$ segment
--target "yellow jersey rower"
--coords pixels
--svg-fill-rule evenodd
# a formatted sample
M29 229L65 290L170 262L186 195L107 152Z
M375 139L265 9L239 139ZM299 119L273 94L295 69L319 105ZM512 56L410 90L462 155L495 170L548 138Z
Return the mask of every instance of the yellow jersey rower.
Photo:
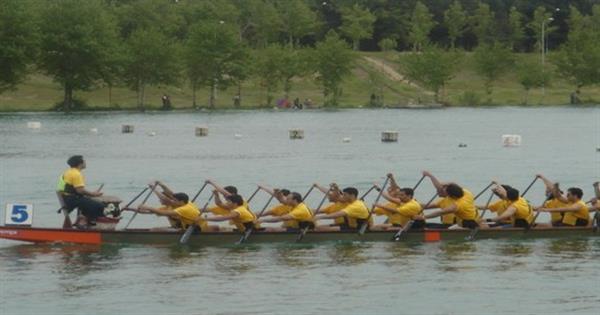
M343 195L336 186L331 189L326 189L315 182L313 185L323 193L327 195L328 200L330 203L321 209L321 213L322 212L326 214L331 214L339 211L345 208L349 204L344 201ZM346 224L345 217L338 217L334 219L334 222L329 226L342 226Z
M189 201L188 195L184 193L173 193L173 199L172 208L155 208L142 204L138 206L138 211L141 213L152 213L161 216L166 216L178 221L182 229L186 229L190 224L197 224L201 231L207 231L207 224L205 220L199 219L200 212L197 206Z
M228 203L224 204L224 209L231 209L228 214L224 215L215 216L206 218L206 221L216 222L223 221L230 221L240 232L244 232L248 228L254 227L254 223L256 220L256 216L243 204L245 203L241 196L236 194L237 195L230 195L226 198ZM216 195L219 193L215 191L214 194Z
M547 187L552 187L552 193L555 198L568 205L564 207L550 208L541 207L536 209L536 211L553 213L554 212L562 212L564 213L562 221L556 225L557 227L570 226L570 227L577 226L586 226L590 223L589 213L589 209L583 200L581 200L583 196L583 192L580 188L574 187L568 188L566 197L561 194L558 186L554 184L541 174L538 174L537 177L542 179Z
M290 191L287 189L275 189L271 190L263 186L259 185L258 187L269 194L276 198L280 203L263 213L258 219L271 216L274 217L281 217L286 215L294 208L287 204L287 198L290 194ZM293 228L296 226L294 222L287 220L283 220L282 229L284 230L287 228Z
M313 214L303 201L302 196L296 192L291 192L282 203L292 208L288 213L280 216L273 216L270 218L260 218L257 222L279 222L283 221L287 223L285 228L267 228L266 230L271 232L292 231L298 231L299 229L303 229L307 227L310 229L314 228Z
M320 214L316 215L315 220L332 219L343 217L345 218L347 223L340 226L317 226L315 230L324 231L355 230L359 228L363 224L364 224L369 217L369 211L364 202L358 199L358 190L353 187L347 187L342 191L343 193L342 199L347 205L346 207L336 212L328 214Z
M400 205L395 207L389 207L384 204L375 204L375 207L379 207L388 213L389 222L375 226L374 229L391 230L397 230L400 228L404 228L409 221L410 221L421 212L422 208L418 201L413 197L414 193L413 188L400 188L398 191L398 199L391 197L388 200ZM425 221L415 221L411 227L415 229L421 229L425 227Z
M500 225L504 225L507 220L512 227L529 228L533 220L533 211L527 200L520 196L518 190L506 185L499 185L495 182L494 192L503 199L506 205L506 208L494 218L493 218L488 221L495 223L500 223Z

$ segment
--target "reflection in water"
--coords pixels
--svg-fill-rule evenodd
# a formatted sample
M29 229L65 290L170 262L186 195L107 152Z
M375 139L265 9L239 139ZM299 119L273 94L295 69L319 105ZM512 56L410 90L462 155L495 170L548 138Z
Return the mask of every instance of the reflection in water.
M318 265L320 261L313 260L310 258L315 258L318 251L318 247L313 244L304 244L301 246L292 246L284 245L275 247L275 258L276 262L286 267L293 268L308 268L314 265Z
M328 248L329 249L328 254L332 260L329 264L336 266L348 266L360 264L367 262L368 258L363 255L366 249L367 249L371 246L367 243L351 243L343 242L345 243L340 243Z
M437 268L445 272L467 271L475 268L474 266L467 263L472 260L476 253L477 245L473 242L442 242L439 247L440 251L436 259L437 263Z
M556 240L549 240L549 243L547 247L547 253L551 256L558 256L562 259L580 259L586 257L590 249L589 239L560 240Z
M257 264L252 261L256 256L265 255L265 251L260 251L260 246L237 246L239 247L219 248L216 252L212 252L212 262L216 270L224 274L239 275L256 270Z
M494 265L492 269L499 272L509 271L513 269L522 270L527 264L527 259L533 252L534 248L534 244L520 240L518 241L508 241L505 243L500 243L494 248L497 253L498 259L493 261Z

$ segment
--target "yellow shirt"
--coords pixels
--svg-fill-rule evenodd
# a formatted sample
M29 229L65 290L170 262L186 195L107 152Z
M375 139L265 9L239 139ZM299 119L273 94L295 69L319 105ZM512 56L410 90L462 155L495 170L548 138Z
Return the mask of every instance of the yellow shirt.
M391 214L391 213L383 208L377 207L375 207L373 211L373 214L376 215L384 215L389 217ZM390 208L396 208L400 206L401 205L393 202L388 202L383 206Z
M79 169L75 168L70 168L65 171L59 181L57 189L62 192L66 194L71 194L69 191L65 191L66 183L74 188L83 187L85 186L85 181L83 175Z
M390 224L398 224L404 227L406 223L411 220L413 216L417 215L421 212L422 208L420 204L414 199L404 203L396 208L400 213L392 213L390 217Z
M228 215L230 214L230 210L223 208L219 206L215 205L216 206L209 207L207 210L215 215ZM243 206L249 209L248 204L246 201L244 201Z
M239 215L238 217L232 220L237 229L243 232L245 229L244 223L254 222L256 219L255 215L246 207L242 205L238 207L231 211L238 213Z
M347 222L349 227L354 228L358 228L357 219L367 219L369 216L369 211L367 207L362 200L356 200L349 204L342 210L346 215Z
M457 208L455 214L457 218L461 223L463 219L464 220L476 220L478 217L478 212L474 202L474 198L473 194L469 191L463 188L464 196L454 201Z
M179 219L181 223L183 229L187 228L187 226L193 223L196 218L201 214L197 206L193 202L189 202L184 205L172 210L179 215ZM201 220L198 225L201 229L205 230L207 226L207 222L205 220Z
M499 200L489 205L488 208L490 211L496 213L497 216L501 216L511 204L511 201L502 199ZM503 223L510 224L512 223L510 219L500 222Z
M331 203L321 210L324 213L329 214L337 212L343 209L348 205L347 203L339 202L334 202L336 203ZM334 219L334 223L338 225L340 225L345 223L345 218L343 217L339 217Z
M580 205L580 210L579 210L575 212L565 212L564 215L562 223L565 224L573 226L576 224L576 220L579 219L589 220L589 209L585 203L586 202L580 201L573 203L569 203L568 206L572 206L576 204Z
M310 210L304 203L300 203L289 212L288 214L293 217L294 220L291 220L291 223L289 227L295 228L299 228L298 222L312 222L313 220L312 212Z
M288 214L292 209L292 207L288 205L282 204L280 204L270 209L272 215L275 216L282 216ZM297 222L296 222L292 220L288 220L283 222L284 227L288 227L292 228L297 227Z
M533 221L533 212L528 202L525 198L519 197L519 199L511 204L509 205L515 208L517 209L511 219L511 223L514 225L516 219L523 219L530 223Z
M561 208L568 207L568 204L563 202L556 198L555 198L545 201L542 207L551 209L556 208ZM564 214L561 212L551 212L551 222L562 222L563 216Z
M446 197L436 200L434 206L438 208L442 209L446 208L450 206L454 203L453 199L449 197ZM456 223L455 220L456 222L455 214L451 213L450 214L446 214L442 216L441 217L441 222L444 224L452 224Z

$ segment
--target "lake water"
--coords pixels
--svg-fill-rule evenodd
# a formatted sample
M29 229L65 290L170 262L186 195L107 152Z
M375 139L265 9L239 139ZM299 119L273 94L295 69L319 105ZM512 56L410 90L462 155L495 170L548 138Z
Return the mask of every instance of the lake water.
M69 155L84 154L89 168L84 171L89 188L105 183L104 192L129 200L150 180L162 179L176 190L193 194L207 177L224 184L235 184L246 197L260 183L305 192L314 181L325 184L335 181L342 186L355 186L363 191L392 170L402 185L411 186L420 178L420 171L426 168L443 180L453 180L477 193L493 178L523 190L539 172L561 182L562 187L583 187L586 201L593 195L591 183L600 179L600 107L572 108L565 107L545 108L498 107L494 108L427 110L394 110L178 112L172 113L0 114L0 203L25 202L34 204L34 226L59 227L63 217L56 214L55 185ZM484 240L475 242L412 244L394 243L234 246L202 248L134 246L108 246L38 245L0 241L0 310L2 314L118 314L329 314L402 314L565 313L594 314L600 304L600 237L585 239L555 240ZM165 226L164 219L140 214L130 227ZM522 135L522 146L506 149L501 142L502 134ZM536 205L543 200L543 185L537 182L526 196ZM399 131L399 143L381 143L380 138L383 130ZM430 183L425 181L417 191L417 199L426 200L434 193ZM304 129L305 140L289 140L288 129ZM209 127L209 136L201 138L193 136L196 125ZM121 134L122 123L135 125L134 134ZM260 209L268 197L259 194L252 204ZM315 207L321 196L313 192L308 202ZM40 130L26 128L29 121L40 121ZM537 220L548 221L544 213Z

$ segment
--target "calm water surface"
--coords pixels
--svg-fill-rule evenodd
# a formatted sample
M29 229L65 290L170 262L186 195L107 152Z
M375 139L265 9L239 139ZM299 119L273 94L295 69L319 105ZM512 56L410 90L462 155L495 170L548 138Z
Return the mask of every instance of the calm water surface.
M80 153L87 158L86 180L90 188L105 182L105 193L129 199L152 179L162 179L177 190L193 193L207 177L225 184L235 184L247 196L258 182L304 192L312 182L336 182L364 190L391 170L403 185L412 186L420 178L420 170L429 169L442 179L455 180L476 193L493 178L523 189L539 171L567 186L584 187L585 199L592 195L591 183L600 177L600 108L552 108L530 109L504 107L486 109L414 110L363 110L286 112L158 113L137 114L105 113L64 115L46 114L0 114L0 202L33 202L35 211L34 226L57 227L61 224L53 189L69 155ZM184 247L36 245L0 241L0 310L2 314L121 314L282 314L367 313L390 314L574 313L594 314L600 304L600 238L587 239L478 241L471 243L395 244L390 243L297 245L226 246L214 248L188 248ZM521 134L524 144L516 149L501 147L501 134ZM163 219L139 215L131 227L165 226ZM399 143L380 143L380 131L393 129L399 132ZM543 187L537 183L527 196L535 205L542 201ZM290 141L287 133L292 128L305 129L305 140ZM417 192L417 199L428 199L433 192L429 183L424 183ZM209 138L194 137L195 126L208 126ZM121 124L135 124L135 134L124 135L120 133ZM26 129L27 121L41 121L41 130ZM259 209L266 200L266 196L258 196L253 204ZM313 193L308 203L315 206L321 196Z

